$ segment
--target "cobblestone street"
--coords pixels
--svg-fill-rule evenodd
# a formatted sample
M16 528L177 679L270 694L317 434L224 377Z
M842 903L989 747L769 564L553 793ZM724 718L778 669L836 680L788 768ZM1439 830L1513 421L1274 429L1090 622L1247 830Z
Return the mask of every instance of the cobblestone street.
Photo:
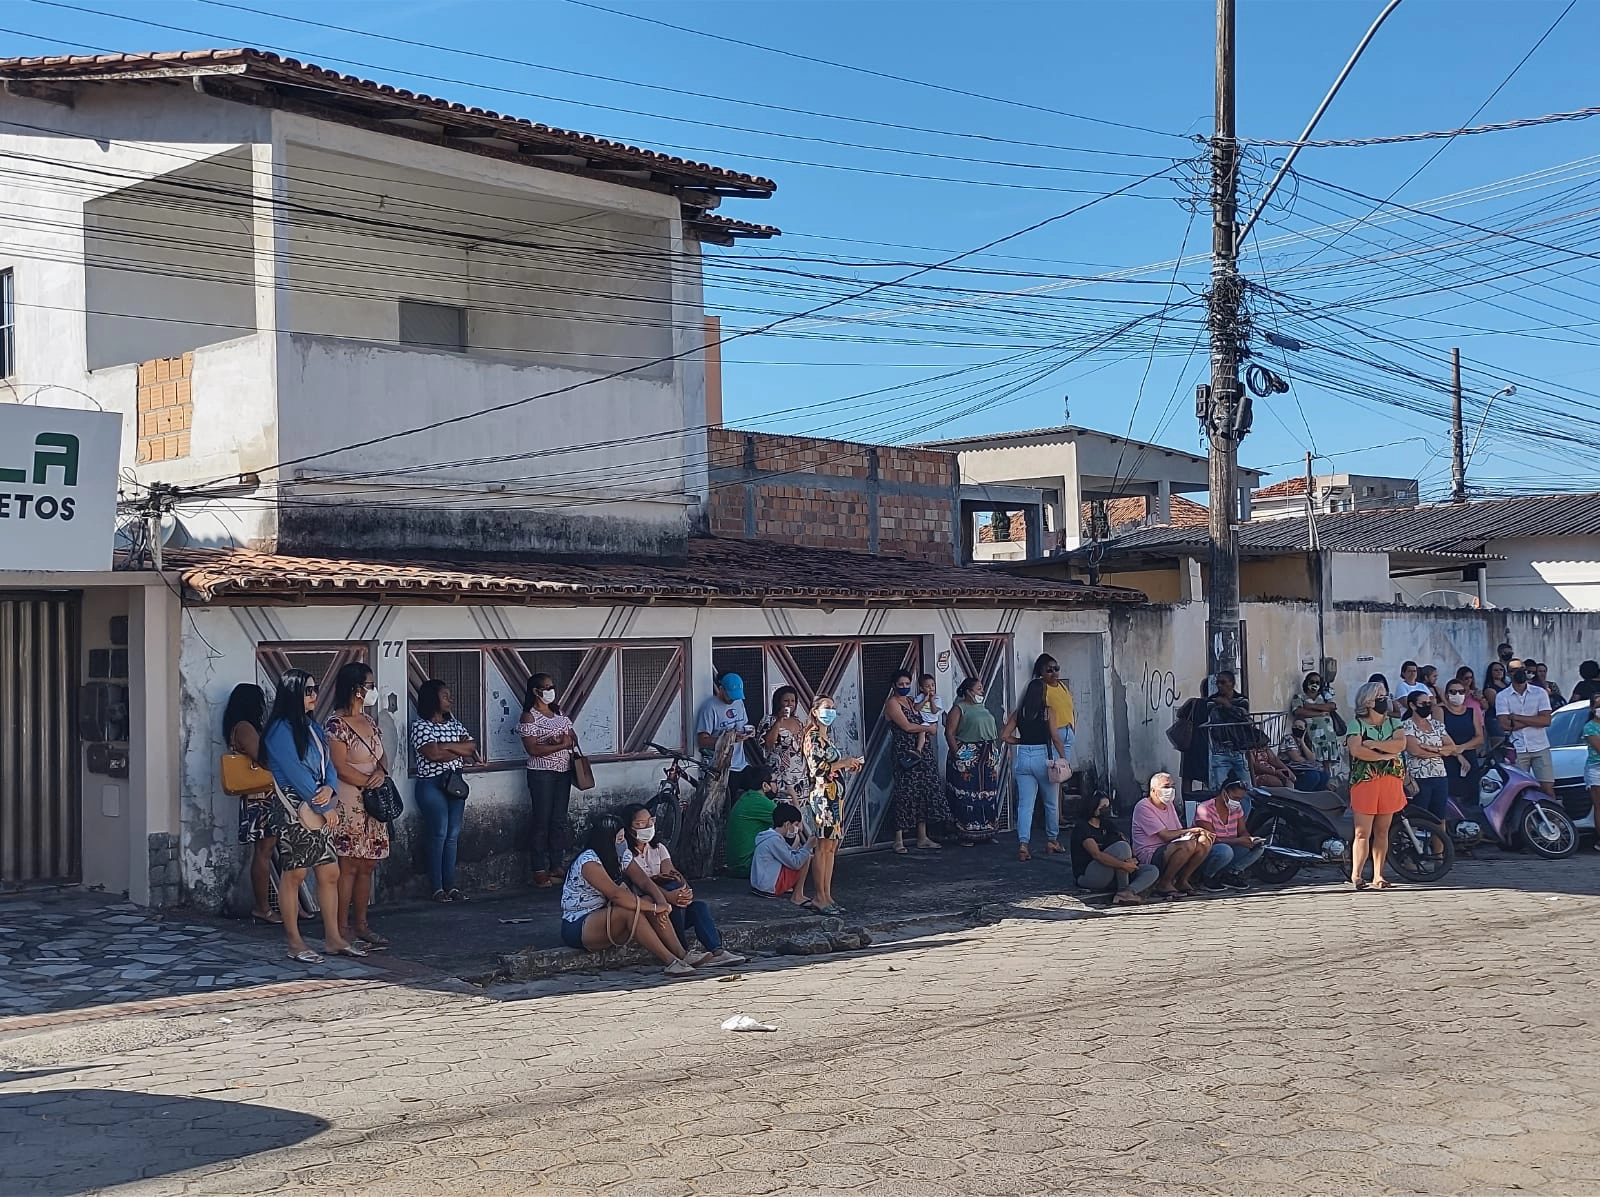
M1595 1033L1600 977L1594 950L1600 864L1588 853L1561 864L1501 857L1461 863L1449 888L1353 893L1318 885L1059 921L1048 912L891 944L843 957L765 960L733 978L662 984L639 972L561 978L469 996L351 978L312 996L241 998L234 1005L29 1031L0 1037L0 1193L232 1194L320 1191L373 1194L592 1193L652 1195L868 1192L911 1195L1044 1193L1285 1194L1600 1192L1600 1044ZM778 1025L776 1034L726 1034L718 1024L736 1012Z

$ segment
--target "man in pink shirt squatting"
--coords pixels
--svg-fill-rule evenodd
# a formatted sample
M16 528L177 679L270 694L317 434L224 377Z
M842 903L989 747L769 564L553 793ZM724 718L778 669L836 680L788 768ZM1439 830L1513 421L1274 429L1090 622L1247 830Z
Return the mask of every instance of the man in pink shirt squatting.
M1153 892L1155 896L1170 899L1185 897L1196 892L1191 880L1216 842L1211 833L1201 828L1184 828L1177 806L1177 792L1172 776L1162 771L1152 777L1148 796L1136 806L1132 821L1132 838L1135 857L1143 865L1155 865L1161 871Z

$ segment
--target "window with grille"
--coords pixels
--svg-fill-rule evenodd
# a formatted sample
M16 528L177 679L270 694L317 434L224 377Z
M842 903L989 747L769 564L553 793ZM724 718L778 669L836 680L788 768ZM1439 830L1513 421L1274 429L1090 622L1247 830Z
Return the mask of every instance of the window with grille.
M345 664L356 662L370 664L369 646L364 641L342 644L312 643L261 643L256 650L257 681L265 693L269 707L275 696L279 679L290 669L305 671L319 688L315 718L325 721L331 714L334 700L336 675Z
M15 374L14 278L12 269L0 271L0 377L9 377Z
M861 649L861 682L864 701L873 705L879 704L892 688L896 674L903 668L915 676L921 665L914 641L866 642Z
M416 697L423 682L436 679L443 682L450 692L453 714L468 730L475 742L483 745L484 708L482 652L478 648L463 650L430 650L411 653L409 676L412 718L418 718L415 708Z
M464 353L467 348L467 314L465 308L429 302L401 300L398 304L399 314L399 342L403 344Z
M551 675L558 695L558 702L564 702L574 678L582 664L586 654L583 648L539 648L535 649L519 649L518 654L526 666L530 678L543 674Z
M729 672L737 674L745 684L747 713L758 719L763 707L762 696L767 694L763 649L758 645L729 647L715 646L713 650L713 666L718 675ZM708 682L704 692L695 695L697 703L710 696L711 690Z

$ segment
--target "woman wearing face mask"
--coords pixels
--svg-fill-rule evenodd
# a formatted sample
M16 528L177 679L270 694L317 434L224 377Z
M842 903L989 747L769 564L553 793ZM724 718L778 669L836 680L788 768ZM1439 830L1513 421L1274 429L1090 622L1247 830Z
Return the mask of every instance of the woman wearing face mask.
M1153 887L1161 872L1154 864L1141 865L1135 858L1132 846L1111 821L1111 799L1103 794L1096 797L1086 816L1073 828L1070 844L1075 878L1080 887L1100 892L1115 891L1114 905L1138 905L1144 903L1143 893Z
M531 676L526 690L524 710L517 730L527 756L526 779L532 814L530 852L533 885L540 888L556 885L567 845L572 753L577 744L574 725L556 703L557 695L553 677L545 673Z
M334 849L339 859L339 919L342 938L362 940L369 948L385 948L389 941L368 925L368 908L377 864L390 854L388 826L366 813L362 792L380 785L389 777L381 733L374 719L367 712L368 703L376 703L377 691L371 667L357 661L343 666L335 677L335 713L327 723L328 744L338 779L338 809L331 823Z
M277 786L268 828L276 838L275 860L280 876L279 901L291 959L303 963L322 963L322 956L308 948L301 937L298 922L299 891L308 870L314 874L328 953L365 958L367 949L344 939L339 928L339 870L327 818L337 807L337 778L324 729L314 717L319 688L305 671L291 669L281 677L260 745Z
M1343 755L1340 728L1335 724L1338 717L1336 695L1332 686L1325 685L1321 674L1314 671L1305 675L1300 690L1291 702L1291 716L1295 721L1304 723L1306 730L1306 742L1314 759L1324 763L1324 769L1331 774L1333 762L1341 761Z
M810 782L808 809L816 830L814 859L811 874L814 886L814 905L824 914L837 915L845 913L834 901L831 886L839 842L843 834L844 775L859 770L863 764L861 758L845 758L833 740L831 730L839 713L829 696L818 696L813 704L810 722L803 736L803 753Z
M1471 670L1465 669L1465 678L1458 672L1457 679L1447 683L1444 709L1439 713L1447 734L1456 748L1455 753L1444 758L1449 794L1464 802L1472 797L1471 777L1478 764L1478 751L1487 743L1482 709L1473 700L1471 688Z
M757 728L757 735L763 747L768 768L771 774L773 794L781 801L800 803L806 799L809 788L801 742L804 735L804 727L797 714L799 707L798 691L793 687L784 685L773 693L770 712Z
M948 751L946 758L946 787L955 828L963 843L972 844L992 841L998 830L1000 750L996 719L984 703L985 693L980 678L967 677L958 688L956 704L945 718L944 734Z
M1448 814L1449 782L1445 765L1446 759L1457 755L1460 750L1449 735L1445 724L1435 717L1435 703L1431 693L1420 693L1413 696L1411 716L1404 722L1403 729L1407 739L1405 762L1409 775L1417 787L1415 804L1442 821Z
M655 819L644 805L632 804L622 810L621 818L627 830L628 849L634 861L670 908L670 925L679 945L688 945L687 930L693 926L701 950L686 953L684 960L693 967L736 965L746 962L745 957L723 949L721 935L714 923L709 904L696 898L686 878L676 869L666 845L655 843Z
M577 856L566 876L561 898L562 912L561 939L567 947L596 953L631 942L639 944L665 966L665 976L675 979L695 975L668 921L671 908L659 895L659 891L634 864L627 842L623 822L613 815L597 817L588 834L585 849ZM625 878L654 893L646 898L623 884Z
M928 824L939 790L936 754L933 749L931 730L922 720L912 696L912 674L904 671L896 675L892 691L886 699L883 710L891 726L894 773L892 793L896 819L895 852L907 854L904 835L915 831L917 848L935 850L941 846L928 835Z
M1373 863L1372 889L1390 889L1390 883L1382 876L1387 856L1389 830L1393 815L1406 806L1402 758L1407 745L1407 734L1399 721L1391 716L1387 687L1379 682L1369 682L1361 687L1356 696L1357 724L1346 741L1351 763L1350 803L1355 825L1351 883L1359 891L1367 888L1364 872L1369 852Z

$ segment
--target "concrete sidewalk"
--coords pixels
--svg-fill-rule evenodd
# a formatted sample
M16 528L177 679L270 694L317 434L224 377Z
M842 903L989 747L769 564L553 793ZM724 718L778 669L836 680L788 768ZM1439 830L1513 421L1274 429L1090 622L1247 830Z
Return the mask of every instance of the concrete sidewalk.
M595 972L645 962L637 948L591 955L566 948L559 941L559 888L476 894L466 903L407 902L373 907L371 923L393 946L362 961L334 957L311 967L287 960L282 930L182 911L151 911L102 895L68 888L0 895L0 1032L133 1011L150 1012L221 1004L320 986L380 983L450 989L532 979L572 971ZM1079 917L1091 912L1076 897L1065 855L1018 863L1013 842L979 847L850 856L841 859L834 889L847 917L827 919L751 893L746 882L719 878L696 884L696 894L710 903L727 945L737 951L806 954L851 950L895 932L995 921L1022 907L1034 916ZM310 946L321 949L321 924L307 922L302 928Z
M1076 893L1067 855L1039 856L1025 865L1017 860L1014 841L973 847L947 847L940 851L878 852L841 857L835 879L835 899L848 912L843 919L826 919L797 909L785 899L768 899L753 894L745 881L719 877L694 883L696 897L709 902L727 947L743 952L782 948L821 952L831 948L848 950L861 931L880 935L913 925L974 921L1002 917L1005 905ZM372 926L393 941L393 953L434 970L484 984L497 980L525 980L564 971L597 971L643 959L636 950L589 954L563 947L559 937L559 887L477 896L461 904L409 903L372 911ZM1067 905L1078 913L1089 913L1074 899Z

